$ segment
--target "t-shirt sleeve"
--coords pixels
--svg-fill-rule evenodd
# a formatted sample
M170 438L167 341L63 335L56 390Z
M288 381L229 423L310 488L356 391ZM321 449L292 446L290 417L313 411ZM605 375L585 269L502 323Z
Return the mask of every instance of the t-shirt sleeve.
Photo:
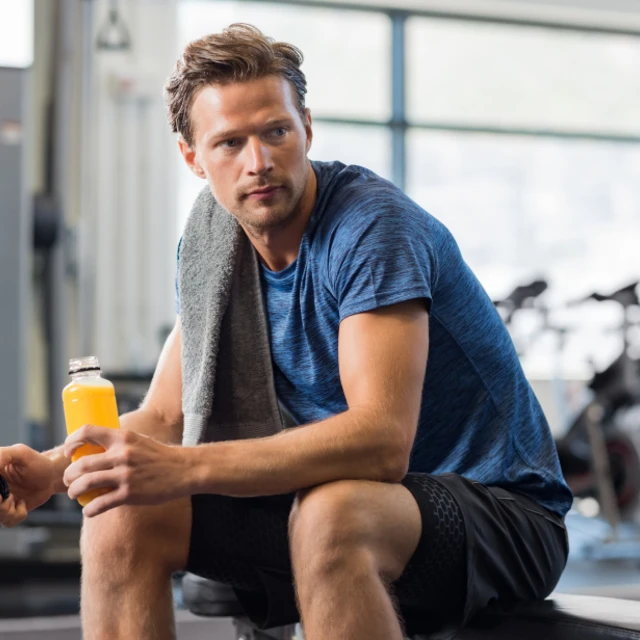
M180 316L180 301L179 280L178 276L179 272L180 252L180 249L182 241L182 237L181 237L178 244L176 255L176 262L175 285L175 306L176 314Z
M436 258L427 216L412 203L400 203L393 201L383 204L365 204L358 210L352 210L335 231L329 263L329 271L338 305L340 321L349 316L413 299L424 299L427 310L431 311L433 284L437 275Z

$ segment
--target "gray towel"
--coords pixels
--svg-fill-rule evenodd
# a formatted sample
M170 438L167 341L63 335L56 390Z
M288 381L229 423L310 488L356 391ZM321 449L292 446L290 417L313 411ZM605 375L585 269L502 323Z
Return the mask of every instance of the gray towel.
M183 446L195 445L203 441L216 441L267 436L278 432L284 427L275 392L267 325L260 283L259 266L255 250L237 221L215 201L208 187L198 195L186 224L181 244L178 277L182 334L182 405L184 417Z

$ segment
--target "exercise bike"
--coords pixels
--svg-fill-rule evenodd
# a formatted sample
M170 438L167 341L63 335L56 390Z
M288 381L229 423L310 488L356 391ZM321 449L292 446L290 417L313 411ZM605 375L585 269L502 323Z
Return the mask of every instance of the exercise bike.
M603 370L595 373L587 386L592 395L590 400L569 426L564 436L556 442L564 475L576 498L596 497L605 520L608 524L608 532L601 538L584 545L583 553L592 560L640 559L640 537L638 511L640 499L640 459L638 452L640 441L640 361L631 355L631 310L640 306L637 292L638 286L636 282L607 295L593 293L574 304L582 304L588 300L617 302L622 307L623 321L620 329L622 337L622 350L610 365ZM632 420L623 420L630 415Z
M633 518L640 496L640 463L637 447L640 442L640 422L636 425L623 425L620 417L626 412L640 406L640 360L631 357L630 331L631 323L629 317L631 308L640 306L637 282L607 295L594 293L572 304L580 304L589 300L617 302L623 309L622 339L622 350L616 359L602 371L596 372L587 385L592 395L592 399L577 416L557 444L563 470L571 488L578 497L594 497L597 492L598 462L591 446L587 446L594 437L593 422L598 424L602 440L606 450L610 476L614 491L615 503L621 518ZM616 519L616 515L609 512L607 520ZM606 469L599 472L608 473Z
M632 558L640 557L640 538L632 525L637 525L637 509L640 502L640 459L638 452L640 441L640 362L631 355L631 313L640 306L636 282L609 294L593 293L566 306L576 307L590 301L618 303L622 307L623 321L619 329L622 336L622 350L612 363L603 370L595 373L586 385L585 401L580 409L562 425L563 433L556 441L563 475L578 501L595 497L601 512L609 526L608 534L584 550L593 559ZM547 289L545 280L518 287L503 300L494 301L509 326L515 314L524 309L532 309L543 318L538 330L529 337L525 348L530 347L543 333L552 332L557 335L558 354L562 352L569 328L551 323L549 309L539 297ZM562 387L562 375L556 372L555 386ZM522 355L524 345L520 342L518 352ZM563 396L561 388L557 396ZM559 411L560 416L568 412Z

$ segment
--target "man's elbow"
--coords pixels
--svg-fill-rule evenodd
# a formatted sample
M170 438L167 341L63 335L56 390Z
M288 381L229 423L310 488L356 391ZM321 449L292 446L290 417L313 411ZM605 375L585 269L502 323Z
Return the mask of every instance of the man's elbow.
M408 456L403 459L399 457L393 458L390 456L383 468L382 473L383 476L382 481L392 483L399 483L407 474L409 469Z
M411 448L411 444L407 442L402 438L394 438L392 442L386 442L382 449L383 454L380 462L381 478L383 482L400 483L408 472Z

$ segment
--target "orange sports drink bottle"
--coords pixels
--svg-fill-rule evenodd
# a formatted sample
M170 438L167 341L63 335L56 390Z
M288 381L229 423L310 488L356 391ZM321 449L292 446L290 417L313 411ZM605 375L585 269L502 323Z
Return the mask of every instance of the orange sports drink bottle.
M101 369L97 358L92 356L70 359L69 372L72 381L64 388L62 395L67 433L71 434L82 426L88 424L115 429L119 428L119 418L114 388L111 382L101 376ZM78 448L72 456L74 462L82 456L104 452L104 447L92 444L85 444ZM78 501L81 506L85 506L93 499L110 491L107 487L86 492L79 497Z

